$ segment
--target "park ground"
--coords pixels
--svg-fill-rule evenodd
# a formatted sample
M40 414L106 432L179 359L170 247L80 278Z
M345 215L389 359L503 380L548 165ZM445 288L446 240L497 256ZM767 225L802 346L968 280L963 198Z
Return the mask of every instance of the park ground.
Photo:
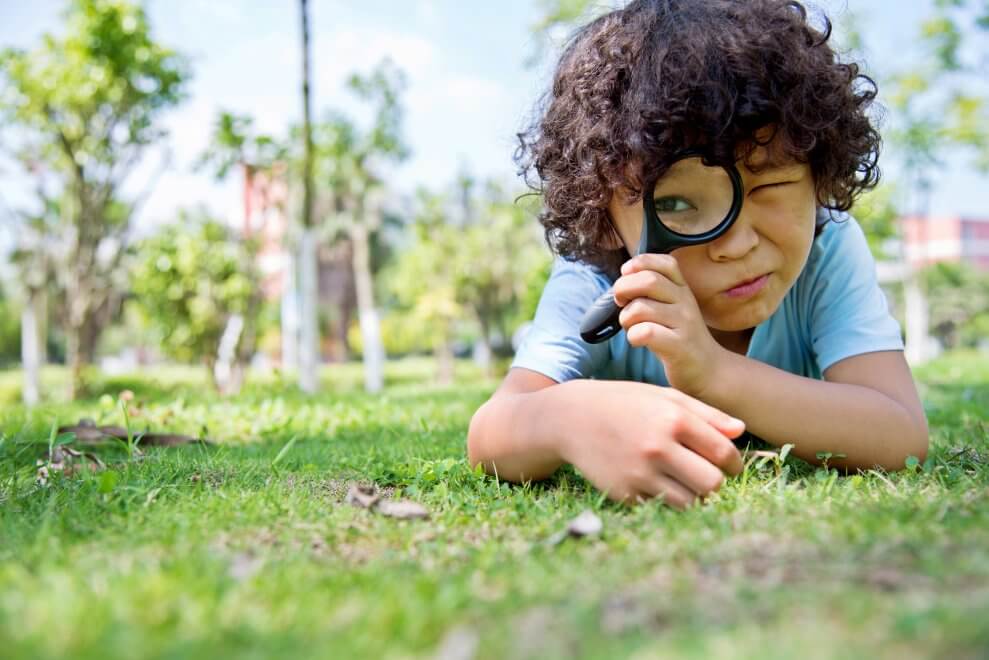
M946 356L915 371L933 432L930 457L901 471L843 475L786 457L749 453L746 471L701 506L680 513L652 503L630 509L605 500L570 467L546 482L518 487L470 470L464 456L469 417L497 385L461 364L458 385L444 389L430 384L431 363L411 360L390 365L384 395L363 395L359 364L325 369L322 394L309 398L275 376L253 382L238 397L223 399L211 393L199 371L171 369L136 376L92 379L90 397L77 403L53 402L28 411L16 404L18 372L0 376L0 655L6 658L259 657L759 657L980 658L989 650L989 356L969 353ZM428 518L398 519L347 501L354 484L376 487L386 500L413 500L428 509ZM55 429L81 421L130 427L131 439L88 445ZM558 539L570 520L590 508L604 523L599 535ZM145 431L178 433L210 440L175 447L142 447L137 437ZM44 375L55 385L64 375L55 370Z

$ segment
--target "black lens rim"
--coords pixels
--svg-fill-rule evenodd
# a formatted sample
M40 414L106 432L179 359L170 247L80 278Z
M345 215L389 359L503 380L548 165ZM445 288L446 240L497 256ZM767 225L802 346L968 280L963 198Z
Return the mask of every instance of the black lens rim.
M695 235L682 234L670 229L664 225L655 210L653 195L656 183L662 176L658 175L647 180L642 192L643 218L643 226L640 238L639 253L650 253L659 254L668 253L677 248L706 243L717 238L726 232L739 217L743 200L743 187L740 174L734 164L720 166L728 173L733 189L732 203L727 215L717 226L706 232ZM692 149L682 152L671 164L670 168L678 162L689 158L704 157L704 151L697 149Z

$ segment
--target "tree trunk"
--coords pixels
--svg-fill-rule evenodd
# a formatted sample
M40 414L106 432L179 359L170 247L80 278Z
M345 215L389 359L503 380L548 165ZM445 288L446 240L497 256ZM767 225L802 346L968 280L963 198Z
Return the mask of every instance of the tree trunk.
M83 388L83 370L85 363L81 348L81 342L82 328L70 324L66 329L66 348L67 358L70 369L70 379L68 393L69 400L75 400L82 394Z
M40 368L42 360L40 344L41 337L38 312L40 296L36 293L30 292L22 310L21 341L24 382L22 395L25 405L30 406L36 405L40 400Z
M380 321L375 305L373 289L373 280L371 272L369 239L367 227L358 218L350 230L353 243L353 263L358 309L358 313L363 349L363 358L366 392L379 392L383 386L383 371L385 355L380 330Z
M437 338L434 349L437 360L437 383L443 385L450 385L454 382L455 376L454 370L455 364L455 358L452 340L452 321L446 321L441 336Z
M906 331L905 354L909 364L918 365L933 357L930 344L929 325L929 312L927 302L918 281L919 277L917 269L911 268L904 285L905 293L905 319Z
M217 358L213 368L214 382L218 391L224 395L234 394L240 389L241 383L242 371L238 355L238 347L244 328L244 317L239 314L232 314L228 320L220 339L217 351Z
M318 254L315 229L305 227L300 238L299 251L300 307L299 311L300 321L299 380L300 388L307 393L315 393L318 388L318 372L320 364L318 318Z
M479 320L480 330L480 336L478 341L475 345L473 353L474 362L480 367L485 378L490 378L492 375L492 351L490 337L490 329L489 324L482 316Z
M318 255L315 232L313 228L313 147L311 121L310 76L310 56L308 0L300 0L302 39L302 82L304 154L303 173L304 190L302 216L302 234L299 247L300 263L300 289L301 335L299 383L302 390L307 393L316 393L318 386L319 350L318 307Z
M299 367L299 347L301 342L300 333L298 275L298 261L294 246L286 251L285 279L282 293L280 314L281 330L281 367L284 372L295 372Z

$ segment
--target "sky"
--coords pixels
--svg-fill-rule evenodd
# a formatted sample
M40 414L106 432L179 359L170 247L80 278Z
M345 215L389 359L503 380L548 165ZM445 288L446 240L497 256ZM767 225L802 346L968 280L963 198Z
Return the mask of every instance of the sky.
M524 64L536 47L530 28L538 14L538 0L499 0L495 2L464 2L460 0L311 0L313 55L313 107L316 118L332 107L364 122L367 112L344 88L344 81L351 72L367 72L384 57L391 57L407 74L404 133L413 155L389 174L396 191L409 192L420 186L447 188L461 170L521 187L512 158L516 137L549 79L549 57L534 67ZM193 172L192 164L207 145L213 121L220 109L254 116L258 130L280 136L301 119L298 1L294 0L149 0L146 4L155 39L189 57L193 73L186 102L164 116L169 136L170 163L137 217L137 227L146 229L175 218L179 208L203 204L232 222L241 216L239 182L236 172L224 182L215 182L207 172ZM826 0L816 3L839 25L848 12L862 19L868 46L866 63L907 62L912 55L909 38L932 3L928 0L904 2L889 0ZM0 47L32 48L43 33L60 30L61 0L0 0ZM989 217L989 179L972 174L964 164L954 164L937 177L930 211ZM0 212L30 203L30 184L9 161L0 163ZM163 153L151 152L129 183L131 191L141 190L157 169Z

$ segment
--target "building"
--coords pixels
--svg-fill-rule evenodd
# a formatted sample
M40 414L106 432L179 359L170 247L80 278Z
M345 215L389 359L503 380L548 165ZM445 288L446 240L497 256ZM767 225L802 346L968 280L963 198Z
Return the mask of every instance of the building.
M918 268L941 261L961 261L969 263L983 270L989 270L989 217L981 218L965 218L953 215L942 216L906 216L899 221L902 230L904 255L912 267Z

